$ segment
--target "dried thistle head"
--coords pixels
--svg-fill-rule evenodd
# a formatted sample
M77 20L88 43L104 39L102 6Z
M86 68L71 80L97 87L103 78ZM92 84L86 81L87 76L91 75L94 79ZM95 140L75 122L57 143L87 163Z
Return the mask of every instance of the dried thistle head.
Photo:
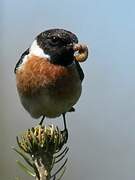
M49 125L48 127L44 126L41 126L39 125L37 126L27 130L22 136L18 137L17 136L17 141L20 148L27 153L34 155L41 152L48 152L51 154L57 153L61 149L65 142L64 139L62 131L59 130L58 127L53 126L55 125Z
M65 131L60 131L57 126L51 125L47 126L41 126L39 125L37 126L27 130L19 137L17 137L17 142L21 150L21 151L15 148L12 148L20 155L21 155L28 164L34 171L33 173L28 167L27 167L19 161L18 162L18 163L26 172L34 177L37 177L38 180L43 179L40 177L46 176L48 179L53 178L55 179L57 174L64 169L61 175L61 176L64 174L66 162L67 162L67 158L61 166L57 171L57 172L52 175L51 176L51 171L54 165L61 161L65 156L69 149L66 147L62 152L60 151L67 140L65 136ZM30 155L31 158L25 155L27 154L26 153Z

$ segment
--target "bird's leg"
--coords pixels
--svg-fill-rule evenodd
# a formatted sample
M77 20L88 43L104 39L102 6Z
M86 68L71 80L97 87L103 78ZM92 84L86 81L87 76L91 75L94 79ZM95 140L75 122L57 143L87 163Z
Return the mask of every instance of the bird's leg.
M61 114L63 115L64 126L64 130L67 130L66 120L65 115L65 113Z
M64 126L64 130L62 132L65 139L64 142L65 140L65 144L67 142L68 138L68 132L66 122L65 113L61 114L63 115Z
M41 127L44 120L45 116L43 115L41 120L39 124Z

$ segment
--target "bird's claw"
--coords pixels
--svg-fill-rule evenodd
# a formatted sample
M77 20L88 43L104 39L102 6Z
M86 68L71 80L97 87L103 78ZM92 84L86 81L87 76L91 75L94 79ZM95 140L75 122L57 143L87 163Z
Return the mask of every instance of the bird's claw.
M61 131L63 138L64 143L66 144L68 139L68 130L67 129L63 129L65 130Z

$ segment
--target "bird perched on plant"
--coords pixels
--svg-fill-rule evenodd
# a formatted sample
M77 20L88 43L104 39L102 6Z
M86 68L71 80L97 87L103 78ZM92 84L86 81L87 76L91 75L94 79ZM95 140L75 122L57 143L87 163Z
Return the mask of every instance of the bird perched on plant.
M87 46L78 43L78 39L75 34L66 30L62 29L51 29L41 33L37 36L32 44L22 55L15 67L16 80L17 88L21 102L25 109L29 112L32 117L37 118L42 117L40 124L42 124L44 117L54 118L63 115L65 130L64 128L64 132L68 133L66 125L65 113L74 110L73 105L75 105L79 98L81 94L82 86L82 81L84 77L84 74L80 66L78 61L85 61L88 55L88 51Z

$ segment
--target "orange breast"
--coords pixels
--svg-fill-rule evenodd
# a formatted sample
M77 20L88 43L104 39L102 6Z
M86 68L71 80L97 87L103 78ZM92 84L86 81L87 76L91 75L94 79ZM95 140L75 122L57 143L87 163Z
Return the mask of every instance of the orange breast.
M75 91L74 87L75 88L76 88L75 83L77 83L78 80L79 82L79 77L76 67L68 67L68 68L63 66L51 64L48 59L41 58L34 56L30 56L28 60L25 64L21 65L23 66L17 70L16 75L17 86L19 93L20 93L26 96L31 96L38 93L42 88L48 88L48 91L53 92L57 95L62 97L65 96L70 95L72 88L72 91ZM53 91L51 90L53 87Z

